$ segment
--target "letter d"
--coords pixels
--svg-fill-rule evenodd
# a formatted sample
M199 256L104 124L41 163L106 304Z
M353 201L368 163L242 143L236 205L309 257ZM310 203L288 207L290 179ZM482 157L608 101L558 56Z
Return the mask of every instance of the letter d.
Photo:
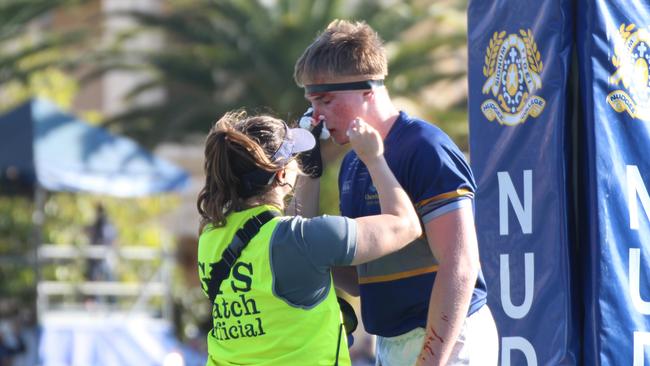
M501 366L511 366L511 351L516 349L522 352L526 358L528 366L537 366L537 361L536 354L534 348L531 343L522 337L502 337L502 353Z

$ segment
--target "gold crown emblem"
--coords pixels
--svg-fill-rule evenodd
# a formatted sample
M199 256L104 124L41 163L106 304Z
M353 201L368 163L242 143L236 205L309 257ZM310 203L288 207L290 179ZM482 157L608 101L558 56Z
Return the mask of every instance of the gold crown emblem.
M538 117L545 107L545 100L534 94L542 85L540 74L543 69L541 56L531 30L522 30L518 33L510 34L506 37L506 31L494 33L487 48L483 73L487 79L482 89L483 94L491 94L496 100L490 98L482 103L481 110L489 121L497 120L501 124L512 126L525 122L529 116Z
M649 82L650 34L646 28L636 28L635 24L624 24L620 25L618 37L614 37L615 42L614 51L611 61L616 70L609 79L609 85L618 86L622 83L623 89L614 90L608 94L607 99L610 106L617 112L621 113L625 111L633 118L650 122L650 87Z

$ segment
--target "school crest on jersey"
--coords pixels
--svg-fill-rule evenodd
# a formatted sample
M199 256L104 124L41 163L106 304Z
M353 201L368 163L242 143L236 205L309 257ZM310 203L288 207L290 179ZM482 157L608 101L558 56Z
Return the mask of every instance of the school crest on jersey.
M650 122L650 87L649 82L650 36L648 28L637 28L635 24L628 24L620 24L619 33L614 38L614 54L610 59L616 70L609 78L609 84L616 89L608 94L607 99L608 104L618 113L626 112L633 118Z
M483 74L487 79L482 88L483 94L487 94L489 98L481 104L481 111L489 121L497 120L501 125L514 126L525 122L529 116L538 117L545 108L545 100L535 94L542 88L542 81L540 75L544 67L541 56L531 30L520 29L519 33L508 34L504 31L494 33L487 48L483 70Z

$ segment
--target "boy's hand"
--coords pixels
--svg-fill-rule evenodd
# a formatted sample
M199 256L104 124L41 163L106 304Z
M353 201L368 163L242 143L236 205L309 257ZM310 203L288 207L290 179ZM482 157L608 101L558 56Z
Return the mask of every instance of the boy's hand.
M346 134L349 136L351 145L361 160L367 165L371 164L377 159L383 156L384 148L382 139L378 131L358 117L351 124Z

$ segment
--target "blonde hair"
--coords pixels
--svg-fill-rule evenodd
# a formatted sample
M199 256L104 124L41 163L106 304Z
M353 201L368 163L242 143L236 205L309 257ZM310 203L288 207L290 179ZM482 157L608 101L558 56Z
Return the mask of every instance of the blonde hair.
M377 33L365 22L352 22L344 20L334 20L328 26L305 50L296 63L294 70L294 79L299 86L308 85L318 78L330 78L340 76L363 76L367 78L382 78L386 76L388 72L387 59L383 41Z

